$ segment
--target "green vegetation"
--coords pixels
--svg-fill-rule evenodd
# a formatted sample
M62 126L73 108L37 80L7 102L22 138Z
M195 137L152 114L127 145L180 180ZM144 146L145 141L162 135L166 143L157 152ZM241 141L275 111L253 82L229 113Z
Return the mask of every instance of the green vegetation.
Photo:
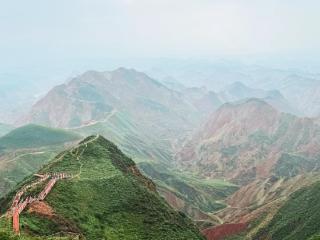
M12 222L6 218L5 217L1 217L0 220L0 239L3 240L76 240L76 238L68 237L57 237L59 236L53 237L38 237L27 235L17 236L17 235L13 233L11 228Z
M37 151L31 150L23 150L13 153L7 153L1 157L5 160L0 161L0 198L2 197L16 186L17 183L21 181L27 176L34 173L40 169L43 165L49 162L57 153L64 148L58 146L56 147L48 147L37 149Z
M101 239L128 239L133 240L148 239L203 239L191 221L186 216L171 209L154 190L154 186L152 182L140 174L132 160L124 155L114 144L101 137L96 139L88 138L76 147L60 154L39 172L63 172L73 174L73 178L59 181L48 196L46 200L56 213L55 217L50 218L37 214L24 213L21 217L24 233L28 233L34 236L51 236L56 233L72 233L90 240Z
M10 132L13 128L12 126L5 124L0 123L0 137Z
M266 228L260 230L257 235L254 239L291 240L314 239L319 239L320 229L320 200L320 181L311 186L303 188L292 194L288 201L280 209Z
M0 197L4 196L8 191L12 190L17 183L21 181L27 176L36 172L59 152L63 150L65 143L79 139L79 136L71 132L34 125L29 125L15 129L6 135L0 138L0 150L1 154L0 167Z
M4 136L0 138L0 150L9 149L34 148L51 145L60 144L76 140L80 138L77 134L63 130L58 129L54 129L32 124L15 129L9 133Z
M72 239L76 240L78 238L66 237L41 237L23 236L18 236L11 233L7 231L0 231L0 239L3 240L74 240Z
M308 239L309 240L320 240L320 235L316 234L318 235L315 235Z
M238 189L236 185L222 180L216 179L206 179L200 178L190 173L174 171L170 170L164 166L160 164L143 162L144 163L139 163L139 166L145 174L154 180L158 186L165 188L172 192L177 196L192 205L196 207L205 212L213 212L221 209L226 206L219 201L224 199L230 195Z
M169 162L171 158L170 153L167 149L170 149L170 145L169 141L161 141L156 137L148 131L146 129L143 124L139 124L134 121L129 113L122 111L124 112L115 112L111 114L107 117L109 119L88 126L77 129L77 131L84 136L92 134L99 134L106 137L119 146L124 153L129 155L133 157L135 161L140 161L140 159L156 159L162 162Z
M302 172L309 172L313 170L319 170L319 167L320 159L307 158L307 157L292 154L284 153L283 153L277 162L273 169L275 169L273 171L277 176L284 177L293 177L301 173Z

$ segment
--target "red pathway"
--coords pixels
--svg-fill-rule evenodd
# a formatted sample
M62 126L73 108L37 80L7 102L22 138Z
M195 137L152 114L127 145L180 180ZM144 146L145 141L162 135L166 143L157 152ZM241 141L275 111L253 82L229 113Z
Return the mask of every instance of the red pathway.
M71 176L64 173L54 173L52 174L42 175L40 180L27 186L20 191L16 194L11 207L12 214L13 230L16 234L20 234L20 230L19 217L21 212L30 204L36 201L43 201L50 192L57 181L60 179L70 178ZM24 201L20 201L21 196L25 193L25 190L32 186L33 186L49 178L50 176L51 178L45 187L39 194L36 198L31 197L27 197Z

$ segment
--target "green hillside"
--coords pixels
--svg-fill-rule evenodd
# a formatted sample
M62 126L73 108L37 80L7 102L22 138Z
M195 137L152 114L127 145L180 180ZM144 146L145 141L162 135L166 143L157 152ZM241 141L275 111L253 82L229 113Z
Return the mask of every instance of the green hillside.
M6 134L12 130L13 128L12 126L5 124L0 123L0 137Z
M93 134L99 134L105 136L120 147L123 152L133 157L136 162L142 159L155 159L159 160L163 162L167 162L171 160L170 144L169 141L161 140L145 128L143 124L135 122L129 113L121 112L116 112L109 115L107 120L100 122L87 126L75 129L76 131L84 136L87 136Z
M7 153L3 154L0 163L0 198L2 197L16 186L16 184L20 182L27 176L34 173L51 159L58 153L63 150L63 146L51 146L33 150L24 150Z
M17 183L21 181L27 176L36 172L58 153L64 150L64 145L65 143L79 139L79 136L71 132L34 125L28 125L23 127L15 129L6 135L0 138L0 152L1 156L0 161L0 197L4 196L9 191L14 188Z
M54 216L48 217L40 213L32 214L25 211L20 218L23 231L22 237L27 233L32 236L51 236L57 233L62 233L66 236L71 233L82 238L93 240L108 239L112 240L121 239L139 240L160 239L203 239L191 221L186 216L171 209L155 191L154 184L140 173L131 159L127 157L112 143L101 137L89 137L74 148L59 155L39 172L41 173L52 172L63 172L73 174L72 179L59 181L48 196L46 202L55 212ZM11 193L7 198L0 201L0 206L9 206ZM35 177L30 177L25 183L33 181Z
M273 218L266 228L260 230L256 237L253 239L266 240L270 239L275 240L311 240L319 239L320 231L320 200L320 182L317 183L299 190L293 194L291 196L287 202L282 206L278 212Z
M204 212L214 212L226 206L220 202L237 190L238 188L237 186L226 181L220 180L208 180L195 176L190 173L184 172L179 172L176 170L170 170L162 164L143 162L138 164L139 166L145 174L155 181L159 188L163 188L170 191L185 202L199 209Z
M0 150L7 149L31 148L33 148L63 143L78 139L80 138L77 134L63 130L49 128L37 125L30 124L19 128L15 129L4 136L0 138Z

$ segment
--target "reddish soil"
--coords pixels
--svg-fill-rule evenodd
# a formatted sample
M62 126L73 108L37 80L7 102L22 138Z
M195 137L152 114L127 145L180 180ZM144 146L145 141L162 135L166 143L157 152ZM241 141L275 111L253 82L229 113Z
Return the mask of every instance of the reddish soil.
M224 224L214 227L203 230L202 232L207 239L208 240L221 240L232 235L238 234L247 229L247 224L245 223L238 223L236 224Z
M36 201L31 204L28 211L30 213L36 213L42 215L49 216L53 216L54 214L54 210L46 203L42 201Z
M171 192L167 190L165 190L161 191L161 192L163 196L169 204L171 206L176 209L181 210L185 205L184 201L176 196L176 195Z

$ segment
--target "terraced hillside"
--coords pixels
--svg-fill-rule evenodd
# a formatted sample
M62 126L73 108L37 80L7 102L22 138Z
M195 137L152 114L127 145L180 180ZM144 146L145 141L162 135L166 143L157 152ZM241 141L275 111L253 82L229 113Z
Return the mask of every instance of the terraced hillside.
M164 239L204 239L196 228L186 216L171 209L156 192L154 183L142 175L136 167L133 161L122 153L114 144L99 136L94 136L86 139L77 146L60 154L47 165L40 170L39 174L51 172L62 172L72 175L71 179L57 182L55 186L42 204L41 208L31 205L29 209L21 215L22 236L39 236L43 238L57 234L71 238L76 236L88 239ZM1 201L1 206L9 206L11 198L15 192L13 192ZM34 177L29 177L21 186L33 181Z
M3 196L19 182L29 175L36 172L39 168L45 164L57 154L64 149L65 145L69 144L80 139L80 136L68 131L60 130L34 125L29 125L16 129L0 138L0 197Z

